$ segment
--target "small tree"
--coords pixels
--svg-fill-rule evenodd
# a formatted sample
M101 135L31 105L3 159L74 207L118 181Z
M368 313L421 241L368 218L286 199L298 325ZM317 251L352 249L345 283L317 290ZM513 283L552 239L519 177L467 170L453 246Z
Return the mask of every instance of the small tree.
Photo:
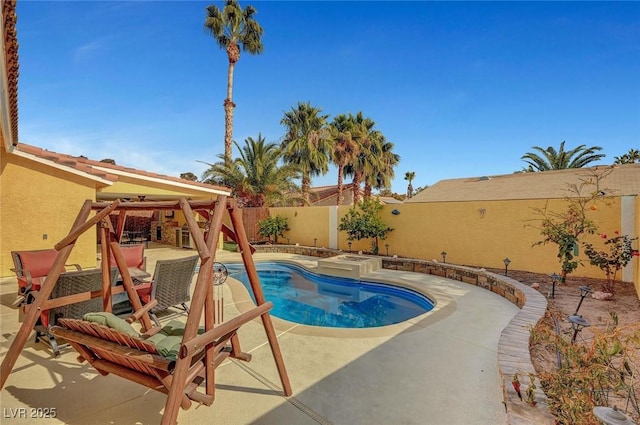
M259 233L261 237L268 237L270 242L273 235L273 242L278 244L278 236L284 237L283 232L285 231L289 231L290 229L287 222L287 218L282 216L278 215L274 217L269 217L259 221L258 223L259 227Z
M379 215L383 207L376 199L368 198L354 205L342 219L339 226L339 230L347 232L349 241L372 238L372 250L373 254L377 255L379 251L378 241L386 239L387 233L393 230L384 223Z
M609 239L605 233L600 236L607 241L603 242L609 248L609 252L601 251L596 250L591 243L585 243L585 253L588 257L591 264L597 266L606 273L606 283L604 283L602 288L604 292L615 294L614 287L616 281L617 273L631 261L632 257L638 255L638 251L632 248L632 242L639 238L631 238L627 235L619 235L619 231L614 231L615 236Z
M533 246L555 243L558 247L557 257L561 265L561 282L565 282L567 275L575 271L581 263L578 257L578 245L580 237L585 234L595 234L597 227L592 219L587 217L587 210L597 210L596 201L605 199L605 193L600 187L600 180L607 175L610 171L599 173L595 171L590 176L580 179L580 183L569 185L569 195L565 198L568 204L567 209L561 213L550 211L546 208L534 208L534 212L539 218L533 220L539 221L539 229L544 239L533 244Z

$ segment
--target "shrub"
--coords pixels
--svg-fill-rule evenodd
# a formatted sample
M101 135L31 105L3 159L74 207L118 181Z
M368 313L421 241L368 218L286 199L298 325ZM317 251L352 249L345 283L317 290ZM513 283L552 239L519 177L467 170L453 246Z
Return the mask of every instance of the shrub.
M273 243L278 243L278 236L284 236L283 233L285 231L289 231L290 229L287 222L287 218L282 216L278 215L274 217L269 217L259 221L258 223L260 236L269 238L270 243L273 236Z

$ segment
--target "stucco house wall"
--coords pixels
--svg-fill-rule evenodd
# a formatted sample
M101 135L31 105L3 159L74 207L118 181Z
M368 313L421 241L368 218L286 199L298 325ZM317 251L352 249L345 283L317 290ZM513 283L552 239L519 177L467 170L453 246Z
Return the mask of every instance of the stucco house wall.
M95 200L95 182L90 180L19 157L7 154L3 151L1 155L0 194L0 242L0 276L7 276L14 273L10 270L13 266L10 251L19 250L50 249L68 234L78 213L85 200ZM77 241L69 259L69 263L77 263L85 267L94 267L96 263L96 232L85 232Z

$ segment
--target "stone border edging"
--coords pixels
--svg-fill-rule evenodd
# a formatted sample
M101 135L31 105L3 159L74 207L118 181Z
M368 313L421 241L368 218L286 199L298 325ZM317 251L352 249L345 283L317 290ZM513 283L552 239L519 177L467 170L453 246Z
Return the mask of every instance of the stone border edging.
M520 400L511 383L514 374L519 373L522 393L524 397L529 381L529 373L536 373L531 361L529 346L530 330L544 317L547 306L547 300L541 293L513 279L480 269L430 261L404 258L382 257L382 267L386 269L415 272L436 275L482 287L499 295L516 305L520 310L503 330L498 343L498 368L502 381L504 400L507 413L506 425L552 425L556 423L554 416L549 412L547 396L543 393L538 377L535 381L536 389L535 396L536 405L532 406L524 401ZM268 253L285 253L325 258L346 253L340 250L288 245L258 245L255 252Z

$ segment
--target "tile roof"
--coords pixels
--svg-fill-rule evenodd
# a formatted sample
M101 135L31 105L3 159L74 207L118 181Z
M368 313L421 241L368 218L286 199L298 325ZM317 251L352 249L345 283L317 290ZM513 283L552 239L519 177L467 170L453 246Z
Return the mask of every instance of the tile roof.
M625 165L603 166L587 168L511 174L506 175L488 176L442 180L424 190L405 202L444 202L467 201L541 199L562 199L569 195L568 189L569 185L578 184L587 179L592 179L596 173L603 175L600 182L600 189L611 195L618 196L640 194L640 164L623 164Z
M224 187L207 184L179 178L112 164L88 159L82 156L78 157L46 150L38 147L22 143L19 143L13 153L14 154L37 160L47 162L51 165L66 169L76 174L82 174L86 177L91 179L100 181L105 184L109 185L117 182L120 176L129 176L135 178L150 180L152 179L167 184L175 184L191 186L193 190L203 189L207 191L218 191L221 193L229 194L230 190Z
M2 0L3 37L5 53L4 55L7 77L8 116L10 120L10 137L12 146L18 144L18 81L19 71L18 48L16 25L17 18L15 10L16 6L16 0ZM4 147L9 148L9 144ZM9 143L8 139L5 143Z

